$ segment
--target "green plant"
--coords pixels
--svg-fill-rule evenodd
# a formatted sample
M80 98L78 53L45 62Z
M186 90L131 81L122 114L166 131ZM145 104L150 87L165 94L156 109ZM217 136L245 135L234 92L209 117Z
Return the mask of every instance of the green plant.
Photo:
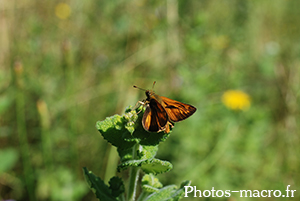
M172 163L155 158L155 156L158 150L158 144L164 141L169 137L170 133L166 133L162 132L158 133L150 133L144 130L141 121L144 108L140 107L137 114L135 110L131 111L129 107L123 116L117 115L107 118L103 121L97 122L96 126L104 138L114 146L116 146L120 159L120 163L118 166L118 171L122 171L128 168L130 172L128 186L126 192L122 179L118 177L111 178L109 182L109 186L105 184L103 180L96 176L86 168L83 168L84 174L89 185L99 200L107 201L124 200L132 201L137 199L139 201L164 200L179 200L184 192L184 186L190 184L190 181L184 181L178 189L176 185L169 185L164 187L155 176L155 175L167 172L172 169ZM139 197L137 198L137 184L139 180L140 170L144 173L142 180L142 192L139 193Z

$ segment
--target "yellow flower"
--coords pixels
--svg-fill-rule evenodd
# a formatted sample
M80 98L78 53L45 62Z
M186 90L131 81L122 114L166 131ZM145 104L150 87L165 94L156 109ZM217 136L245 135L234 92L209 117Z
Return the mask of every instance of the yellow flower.
M239 90L229 90L225 92L224 93L222 96L222 101L227 108L234 110L245 110L249 108L251 103L249 95Z
M63 19L63 20L68 18L69 17L71 13L71 9L69 5L65 3L60 3L56 5L55 9L55 13L58 18Z

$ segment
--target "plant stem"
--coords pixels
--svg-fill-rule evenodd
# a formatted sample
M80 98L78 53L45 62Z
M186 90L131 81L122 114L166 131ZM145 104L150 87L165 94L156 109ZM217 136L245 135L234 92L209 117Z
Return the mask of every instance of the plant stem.
M52 150L52 143L51 136L49 132L50 124L50 119L47 105L45 101L41 100L40 100L38 101L37 102L37 108L40 116L41 134L42 151L43 155L44 163L45 168L49 170L53 170L53 164L52 155L53 157Z
M25 185L26 185L30 201L35 201L36 199L34 189L34 173L30 159L31 159L30 155L29 146L26 127L25 106L25 100L23 88L23 84L22 75L23 67L21 63L17 62L14 67L15 74L16 78L16 119L17 129L20 147L21 157L23 163L24 173L23 171L25 181Z
M127 198L128 201L135 201L136 191L137 182L139 177L139 169L141 168L137 167L133 166L134 167L130 167L129 184ZM133 160L136 159L137 151L138 146L139 148L139 144L135 144L137 145L134 145L132 149L133 149Z

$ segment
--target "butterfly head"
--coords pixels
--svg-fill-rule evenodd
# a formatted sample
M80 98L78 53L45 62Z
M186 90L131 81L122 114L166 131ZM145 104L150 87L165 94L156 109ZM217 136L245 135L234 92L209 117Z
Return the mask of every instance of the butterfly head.
M136 86L137 85L132 86L135 88L139 88L138 89L144 90L147 97L148 102L152 96L156 94L154 93L153 89L156 82L154 81L153 85L151 90L146 90Z
M145 93L147 97L148 100L151 99L149 98L155 94L153 90L146 90Z

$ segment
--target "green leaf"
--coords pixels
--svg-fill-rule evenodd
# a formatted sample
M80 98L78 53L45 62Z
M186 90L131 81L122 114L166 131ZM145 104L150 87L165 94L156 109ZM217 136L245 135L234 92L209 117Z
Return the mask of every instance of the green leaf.
M163 186L159 181L157 177L156 177L152 174L145 174L142 179L142 187L144 192L149 193L158 192L160 187L161 189Z
M160 188L164 186L159 182L159 181L157 177L156 177L152 174L145 174L142 179L142 185L149 185L156 188Z
M155 159L150 160L146 160L143 164L142 162L141 168L144 172L150 174L148 173L159 174L164 173L170 171L173 167L171 163L170 162L157 159L153 158Z
M133 147L129 147L131 148L123 149L118 148L117 150L121 159L121 163L122 162L130 160L133 160Z
M132 166L141 167L142 170L146 173L160 174L161 173L167 172L172 169L172 165L170 162L157 159L153 158L154 159L140 160L131 160L121 163L118 167L118 171L127 169L128 167Z
M121 162L125 162L129 160L133 160L135 158L133 158L134 156L132 155L136 155L135 159L137 160L141 160L152 159L156 154L158 147L156 146L143 146L139 145L139 150L137 150L134 148L136 147L131 147L127 149L117 149L118 152L121 159Z
M90 171L89 172L85 166L83 169L83 170L86 180L89 186L95 194L97 198L101 201L117 201L117 199L113 196L110 188L106 185L105 184L103 180L96 176Z
M112 177L109 182L110 186L109 189L111 189L112 195L115 197L117 197L125 191L124 183L123 182L121 178L117 177Z
M157 160L159 159L154 159L158 149L158 146L145 146L139 145L139 149L137 150L136 159L133 159L133 155L135 150L130 149L122 150L118 150L119 154L121 158L121 163L118 167L118 171L127 169L128 167L133 166L139 167L139 166L148 173L150 173L149 169L152 165L153 169L152 173L156 174L168 171L172 168L172 166L169 162L163 161Z
M144 192L145 193L150 194L155 192L159 192L159 189L149 185L143 185L142 188Z
M150 159L154 158L158 150L158 146L140 146L141 149L138 151L138 155L140 156L142 160Z
M184 186L189 185L190 185L191 182L189 181L185 181L183 182L182 182L180 187L181 188L177 189L176 185L170 185L160 189L159 190L158 192L155 192L149 195L145 200L148 201L155 201L159 200L170 201L176 201L183 197L184 193Z
M103 121L99 121L96 123L96 127L105 139L113 145L119 148L120 149L124 149L132 147L136 142L133 139L133 137L130 137L131 133L125 128L126 123L127 123L125 119L121 116L119 115L115 115L107 118ZM128 140L128 138L132 139L132 141Z

